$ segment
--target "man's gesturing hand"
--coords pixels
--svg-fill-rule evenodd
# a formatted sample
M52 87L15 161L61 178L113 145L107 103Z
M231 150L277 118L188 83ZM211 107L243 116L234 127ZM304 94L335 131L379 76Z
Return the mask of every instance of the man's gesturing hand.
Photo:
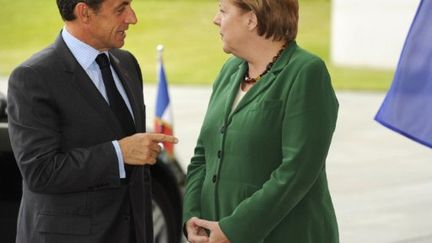
M160 153L161 149L158 143L164 142L177 143L178 141L177 137L162 134L154 133L137 133L133 135L119 140L119 144L123 155L124 163L132 165L139 165L152 164L156 163L156 156Z

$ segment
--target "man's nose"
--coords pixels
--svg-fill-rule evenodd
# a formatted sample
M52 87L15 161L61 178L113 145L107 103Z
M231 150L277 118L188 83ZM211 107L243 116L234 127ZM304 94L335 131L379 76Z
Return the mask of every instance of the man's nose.
M131 24L135 24L139 21L138 20L134 11L131 7L130 10L128 13L127 17L125 21L127 22L125 23Z

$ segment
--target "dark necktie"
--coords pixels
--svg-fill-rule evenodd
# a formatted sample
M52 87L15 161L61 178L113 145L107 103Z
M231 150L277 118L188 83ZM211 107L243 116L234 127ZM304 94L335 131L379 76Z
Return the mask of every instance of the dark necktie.
M115 84L112 74L109 61L107 55L102 53L97 56L96 61L100 68L107 95L112 112L113 111L120 122L124 132L124 136L128 136L134 134L136 131L134 122L124 100L121 96ZM153 233L151 192L151 175L148 166L144 166L143 170L144 176L144 222L144 238L145 236L144 242L153 242ZM131 219L130 234L131 238L130 242L135 242L137 241L136 237L135 226L133 214L131 214ZM126 182L131 176L132 166L125 164L126 176Z
M120 123L123 131L122 137L128 136L134 134L136 130L135 127L134 122L124 100L120 94L115 84L112 74L109 61L107 55L102 53L97 56L96 61L100 68L107 95L111 110L115 115ZM132 166L125 164L126 180L127 182L130 178L132 170Z
M133 135L136 132L134 122L124 100L120 94L115 84L111 70L109 61L107 55L102 53L97 56L96 61L101 71L103 80L105 86L106 92L111 109L117 118L121 125L125 136Z

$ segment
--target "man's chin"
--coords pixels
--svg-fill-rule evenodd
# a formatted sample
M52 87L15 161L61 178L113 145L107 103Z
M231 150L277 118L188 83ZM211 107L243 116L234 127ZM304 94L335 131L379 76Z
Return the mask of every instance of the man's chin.
M124 40L120 41L117 41L114 46L114 48L120 48L124 46L125 42Z

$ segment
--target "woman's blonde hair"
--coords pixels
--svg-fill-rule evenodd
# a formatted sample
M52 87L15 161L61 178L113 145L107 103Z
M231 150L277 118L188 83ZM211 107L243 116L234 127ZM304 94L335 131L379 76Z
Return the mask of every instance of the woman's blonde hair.
M283 40L287 41L295 40L298 31L299 5L297 0L230 0L238 7L246 11L252 11L256 14L258 21L258 34L268 39L271 39L279 41Z

